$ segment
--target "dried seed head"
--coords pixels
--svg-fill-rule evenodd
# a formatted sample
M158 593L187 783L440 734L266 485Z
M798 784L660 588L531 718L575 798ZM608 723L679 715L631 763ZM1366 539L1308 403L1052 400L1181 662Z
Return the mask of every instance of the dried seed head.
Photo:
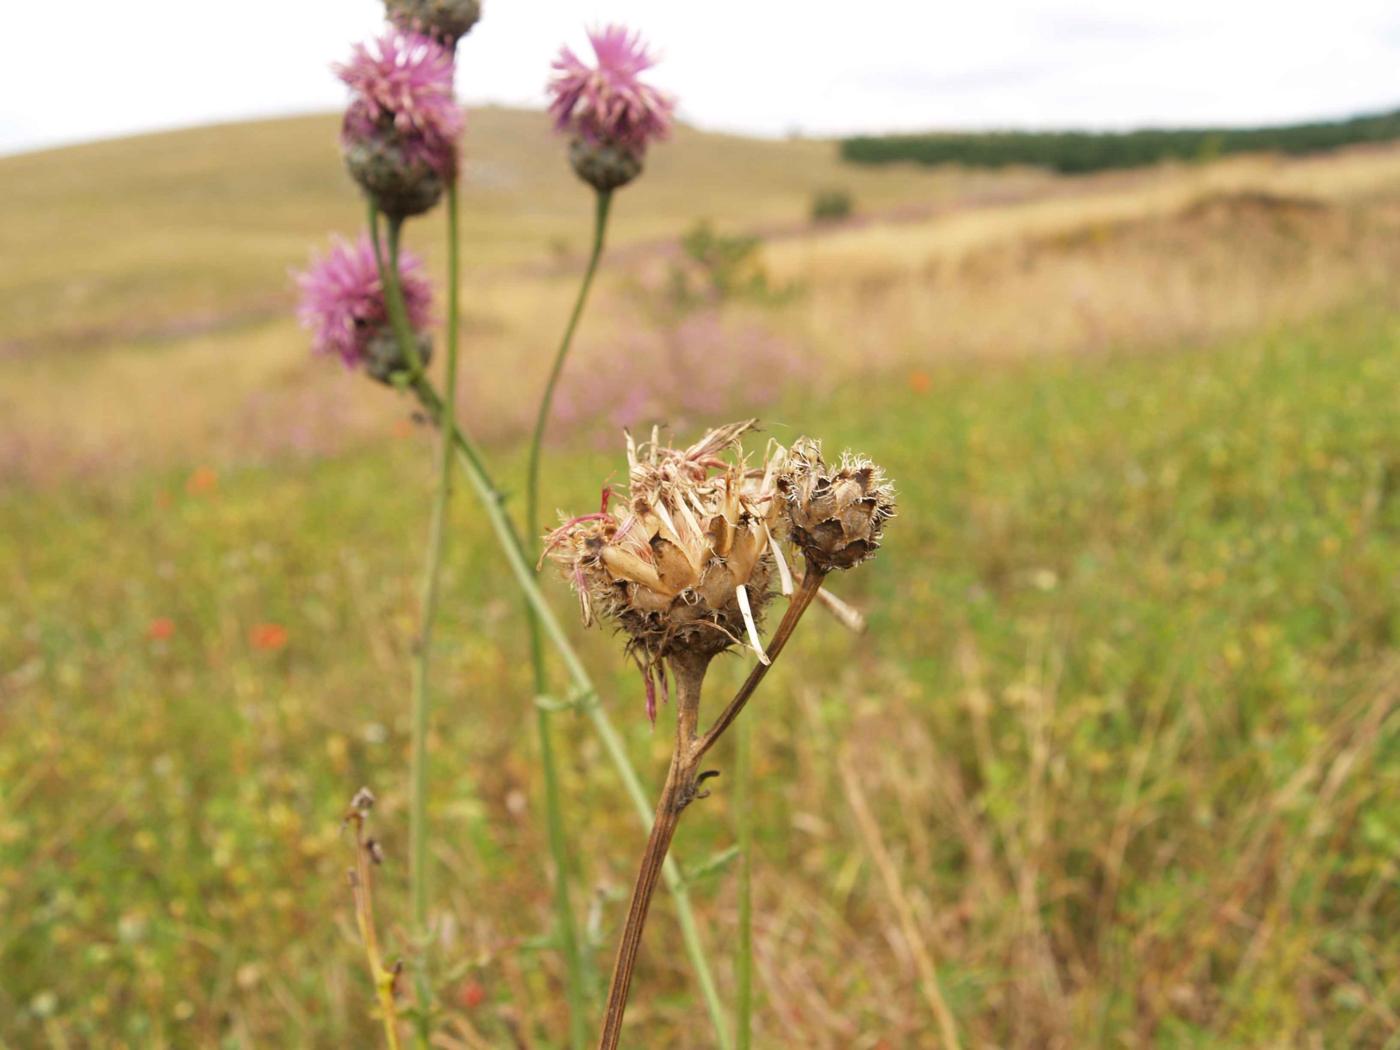
M801 437L787 453L782 469L778 472L777 487L783 499L783 512L792 542L802 549L810 564L823 571L852 567L874 554L880 544L883 526L894 513L894 488L879 467L867 459L844 452L838 467L828 467L822 458L820 441Z
M369 788L365 786L360 788L354 795L350 803L351 809L365 814L372 809L376 801L375 797Z
M598 616L614 620L629 636L629 646L649 676L662 659L684 653L714 655L748 638L763 659L756 623L769 597L774 568L771 534L779 509L770 469L749 467L738 441L754 420L714 429L692 446L680 450L653 440L638 447L628 436L629 489L620 512L603 511L566 520L546 541L548 554L563 566L579 597L585 624Z

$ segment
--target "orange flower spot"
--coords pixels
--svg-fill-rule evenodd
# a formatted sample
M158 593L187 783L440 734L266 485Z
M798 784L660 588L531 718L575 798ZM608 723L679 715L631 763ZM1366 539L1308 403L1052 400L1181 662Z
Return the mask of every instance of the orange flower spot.
M394 422L393 429L393 435L397 438L407 438L412 436L415 430L413 422L407 418L399 418Z
M201 466L194 471L186 481L186 492L192 495L209 492L217 486L218 478L217 470L208 466Z
M910 373L908 379L908 383L911 390L916 393L922 394L927 392L931 389L932 383L931 377L928 373L921 370L915 370Z
M462 983L459 990L458 997L460 1003L465 1009L472 1010L477 1008L483 1004L487 997L486 989L479 981L468 979Z
M284 626L274 623L261 623L254 625L249 634L250 642L254 648L265 651L274 651L282 649L288 643L288 631Z
M152 640L167 640L175 633L175 622L169 617L158 617L151 620L148 626L147 633L148 638Z

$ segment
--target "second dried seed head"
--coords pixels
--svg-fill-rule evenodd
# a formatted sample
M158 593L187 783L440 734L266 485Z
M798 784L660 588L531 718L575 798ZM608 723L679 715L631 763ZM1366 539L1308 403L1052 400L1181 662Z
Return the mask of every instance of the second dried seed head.
M894 515L894 490L880 467L864 457L845 452L836 466L828 466L823 459L820 442L806 437L799 439L788 452L776 480L791 543L801 549L811 565L821 571L851 568L873 555L879 547L885 522Z

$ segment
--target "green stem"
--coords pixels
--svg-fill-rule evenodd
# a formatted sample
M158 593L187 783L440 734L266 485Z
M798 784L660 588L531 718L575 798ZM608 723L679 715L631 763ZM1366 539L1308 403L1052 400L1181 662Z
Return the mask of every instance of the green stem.
M738 926L736 972L736 1050L751 1050L753 1002L752 877L754 835L752 745L752 719L742 719L737 724L736 775L734 802L738 827L739 864L738 883Z
M368 230L382 286L388 288L385 283L386 273L380 237L379 226L380 212L373 198L368 198L367 208L368 212L367 219ZM385 295L386 307L392 315L393 305Z
M399 278L398 257L402 220L391 218L387 222L388 261L384 257L379 240L378 221L379 213L371 203L369 214L371 236L384 293L391 328L410 364L415 380L422 380L424 365L419 351L416 333L412 331Z
M427 743L430 721L429 679L433 630L438 610L447 513L450 499L457 367L459 257L457 247L458 208L455 186L449 186L447 198L448 228L448 311L445 352L446 358L445 396L438 399L436 415L442 437L439 444L437 484L430 522L422 587L422 623L412 675L410 810L410 873L413 931L420 950L416 953L415 979L420 1005L416 1020L416 1046L427 1048L431 1032L431 983L429 968L427 793L428 789L428 762ZM391 217L388 224L388 259L379 259L391 324L421 379L422 362L408 320L399 279L399 246L402 221ZM377 215L371 210L371 228L378 257Z
M594 234L591 252L573 309L553 361L538 409L529 447L526 500L527 504L525 523L527 535L535 535L539 527L538 515L539 475L542 446L556 388L595 276L604 245L606 228L613 191L598 191L596 200Z
M570 894L568 860L557 762L553 743L549 711L536 703L536 722L545 787L546 820L549 846L554 867L554 899L558 931L565 960L566 992L569 1003L570 1044L576 1050L584 1050L587 1044L587 1022L590 986ZM537 627L532 627L532 646L535 650L535 680L537 697L544 697L545 690L543 653ZM534 613L526 607L533 626Z
M587 1042L586 1016L592 982L590 968L582 950L571 900L570 875L557 763L551 735L551 715L538 703L536 720L545 786L546 825L554 868L554 899L557 925L565 958L567 994L570 1008L570 1039L573 1050L583 1050ZM543 440L557 384L602 255L611 191L598 193L592 251L583 276L579 292L543 391L530 443L528 458L525 534L529 538L539 534L539 474ZM527 600L525 608L529 636L535 695L541 698L549 692L541 628L536 614Z

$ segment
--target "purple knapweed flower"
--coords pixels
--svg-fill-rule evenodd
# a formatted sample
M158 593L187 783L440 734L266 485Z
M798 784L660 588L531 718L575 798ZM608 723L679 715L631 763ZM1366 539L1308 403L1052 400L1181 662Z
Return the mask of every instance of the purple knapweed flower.
M587 32L598 63L590 67L566 45L552 64L553 74L548 85L550 115L554 117L556 129L572 135L571 161L579 175L600 190L609 190L625 184L638 174L648 144L669 135L675 103L672 98L640 78L656 62L637 34L617 24Z
M374 249L367 234L353 243L337 237L327 253L313 259L311 267L295 275L301 296L297 313L300 323L312 333L312 346L315 353L337 355L350 367L365 366L373 377L386 381L391 373L407 367L391 330L387 306ZM410 327L420 335L419 353L426 361L427 343L421 334L431 321L431 287L416 256L404 251L399 257L399 279Z
M388 215L401 217L427 211L440 197L445 184L457 176L458 144L465 122L453 92L454 64L452 51L430 37L418 33L393 30L370 43L356 45L349 62L335 67L336 74L352 89L353 96L342 126L342 146L352 175Z
M453 93L454 65L452 53L431 38L414 32L392 31L368 44L355 45L350 62L336 66L337 75L351 88L355 96L346 115L345 135L358 135L389 126L402 135L414 138L439 173L447 176L455 169L457 141L464 128L464 118Z
M566 45L551 66L555 71L548 88L551 98L549 109L559 131L569 131L594 143L606 143L642 150L653 140L664 138L669 133L675 101L639 78L656 63L638 35L617 24L587 33L597 60L597 68L588 66Z

